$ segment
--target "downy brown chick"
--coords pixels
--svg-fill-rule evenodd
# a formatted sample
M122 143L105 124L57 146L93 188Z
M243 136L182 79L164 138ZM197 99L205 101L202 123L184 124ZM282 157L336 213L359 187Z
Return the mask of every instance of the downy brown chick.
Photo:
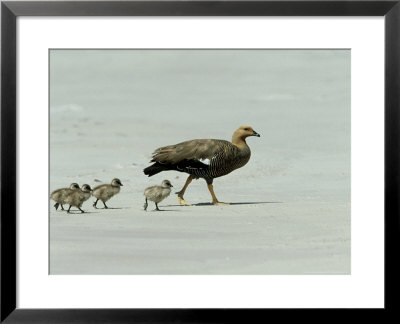
M72 183L69 188L64 188L58 189L52 192L50 196L50 198L56 202L54 205L55 209L58 210L58 207L61 206L61 209L64 210L63 205L64 203L65 205L65 200L68 195L69 194L74 190L79 189L79 185L76 183Z
M148 204L147 200L150 200L154 202L156 206L156 210L160 210L158 207L158 203L160 202L170 195L172 185L169 180L164 180L161 185L162 186L152 186L145 189L144 193L145 199L144 210L147 210Z
M92 191L91 187L87 184L83 184L85 185L82 185L81 189L77 189L68 194L69 195L65 198L66 203L70 205L67 212L70 213L70 210L72 206L77 207L83 214L84 212L81 208L81 207L83 203L84 202L90 198Z
M120 187L123 186L121 182L118 178L114 178L111 183L112 184L105 184L98 186L93 189L93 196L98 199L93 203L93 207L97 208L97 203L100 199L103 203L105 208L107 209L106 201L107 201L115 195L119 193L120 191Z

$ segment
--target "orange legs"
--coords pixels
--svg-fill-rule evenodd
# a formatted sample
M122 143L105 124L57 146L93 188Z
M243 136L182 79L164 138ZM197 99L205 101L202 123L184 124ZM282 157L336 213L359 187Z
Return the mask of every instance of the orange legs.
M183 196L187 188L194 178L194 176L190 175L189 176L186 181L185 184L182 189L178 192L177 191L178 196L178 200L179 204L189 206L191 206L191 204L190 204L184 200ZM212 197L212 203L215 205L229 205L229 203L219 202L214 192L212 183L208 183L207 186L209 190Z
M229 205L229 203L219 202L215 194L213 189L213 185L211 184L207 184L209 190L212 197L212 203L215 205Z
M190 204L184 200L183 196L187 188L192 181L194 177L191 175L189 175L184 186L181 190L182 191L177 192L178 196L178 202L182 205L191 206L191 204Z

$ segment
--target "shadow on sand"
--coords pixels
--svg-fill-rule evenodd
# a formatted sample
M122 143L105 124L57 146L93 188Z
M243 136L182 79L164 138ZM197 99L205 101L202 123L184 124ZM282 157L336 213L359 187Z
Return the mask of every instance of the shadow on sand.
M131 209L131 207L112 207L104 208L106 207L98 208L98 207L94 209L103 210L111 210L116 209L114 210L123 209Z
M250 205L265 204L269 204L282 203L284 202L276 201L268 201L264 202L239 202L229 203L229 205ZM214 206L211 202L208 202L204 203L197 203L191 205L193 206ZM188 207L180 204L178 205L166 205L166 207Z
M168 209L170 210L162 209L158 210L158 211L155 209L151 210L144 211L146 212L169 212L176 211L174 212L179 212L182 210L174 210ZM167 207L171 207L169 206L164 206Z
M66 214L70 214L80 215L91 214L95 213L99 213L101 212L91 211L84 211L84 213L80 212L81 211L77 211L73 210L75 211L71 211L68 213L66 211Z

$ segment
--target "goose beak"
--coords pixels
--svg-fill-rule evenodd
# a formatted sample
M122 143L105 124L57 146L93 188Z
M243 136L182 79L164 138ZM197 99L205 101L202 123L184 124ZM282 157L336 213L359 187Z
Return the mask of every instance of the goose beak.
M253 132L252 136L260 137L260 134L259 134L253 130Z

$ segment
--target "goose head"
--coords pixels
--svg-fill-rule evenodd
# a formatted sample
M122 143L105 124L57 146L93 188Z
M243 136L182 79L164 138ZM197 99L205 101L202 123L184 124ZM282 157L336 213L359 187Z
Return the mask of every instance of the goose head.
M259 135L256 131L255 132L251 126L241 126L234 132L237 133L240 137L245 138L251 136L253 136L260 137L260 133Z
M245 139L248 137L253 136L260 137L260 133L259 135L256 131L255 132L251 126L241 126L236 130L232 136L232 143L239 146L241 145L245 145Z

